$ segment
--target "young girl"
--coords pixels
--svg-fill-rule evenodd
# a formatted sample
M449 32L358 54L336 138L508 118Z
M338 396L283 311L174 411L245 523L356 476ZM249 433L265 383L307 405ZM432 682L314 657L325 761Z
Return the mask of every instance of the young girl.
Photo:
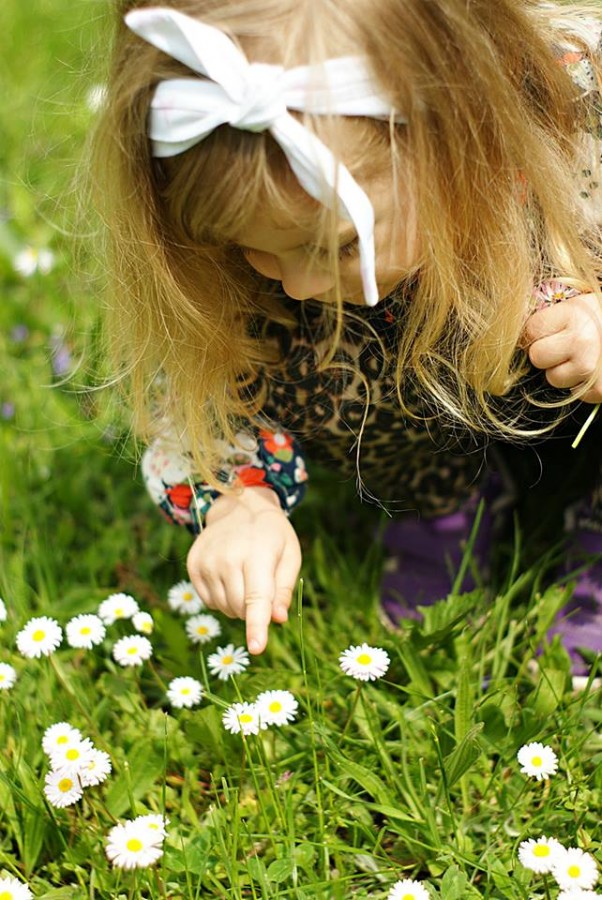
M265 649L269 621L285 622L301 563L299 543L288 516L307 490L305 459L330 466L337 479L356 475L359 495L380 504L394 516L384 539L390 554L383 583L383 608L394 623L446 594L481 497L500 492L487 444L491 437L522 444L551 432L574 407L602 401L602 315L600 304L602 192L598 174L602 133L597 7L508 0L173 0L161 8L122 0L107 106L96 137L95 167L101 205L112 239L113 352L131 393L137 428L150 442L142 467L151 494L169 518L198 534L188 557L189 576L207 606L246 620L248 647L255 654ZM578 671L585 666L577 648L602 649L602 595L593 566L577 587L578 612L557 625ZM580 504L571 541L587 551L602 552L598 449L589 434L575 453L586 456L594 491ZM475 555L485 562L491 537L489 513L481 524Z

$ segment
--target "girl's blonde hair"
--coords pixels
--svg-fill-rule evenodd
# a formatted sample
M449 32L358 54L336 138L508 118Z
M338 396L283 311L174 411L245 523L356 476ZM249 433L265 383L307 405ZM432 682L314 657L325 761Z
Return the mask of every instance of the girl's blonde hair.
M290 65L315 63L345 53L365 53L391 101L409 120L402 127L366 119L343 122L335 117L303 118L360 181L386 171L409 186L416 204L421 257L399 339L396 375L399 400L404 410L404 386L411 378L439 412L474 428L518 438L539 432L524 403L507 409L497 398L508 393L525 372L525 355L516 352L532 287L552 275L566 278L583 290L598 290L602 256L601 234L578 201L577 173L586 165L582 144L587 109L559 58L570 47L593 53L580 33L584 15L594 16L597 3L559 6L523 0L172 0L162 3L225 30L252 60ZM160 161L152 158L147 132L148 106L156 83L189 71L130 33L120 21L127 10L149 4L121 0L107 105L94 139L93 173L99 205L108 227L111 278L109 336L120 376L129 385L137 431L147 438L167 413L192 454L200 477L216 485L216 437L232 441L237 430L260 413L263 396L251 397L245 386L256 372L280 365L266 341L249 325L265 315L287 324L287 312L277 299L275 287L254 272L230 243L266 200L274 212L293 215L299 189L281 151L268 133L250 134L223 126L183 155ZM339 292L337 305L323 311L331 327L332 349L321 365L331 365L341 333L343 309ZM324 209L322 228L333 249L333 267L338 275L333 217Z

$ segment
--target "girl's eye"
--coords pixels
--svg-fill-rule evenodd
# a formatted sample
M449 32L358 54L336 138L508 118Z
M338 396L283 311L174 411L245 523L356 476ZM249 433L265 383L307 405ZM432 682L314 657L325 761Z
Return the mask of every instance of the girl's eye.
M340 247L339 247L337 255L340 261L341 260L352 257L357 254L359 245L359 238L355 236L355 238ZM330 255L329 249L321 247L317 247L313 250L320 259L328 259Z

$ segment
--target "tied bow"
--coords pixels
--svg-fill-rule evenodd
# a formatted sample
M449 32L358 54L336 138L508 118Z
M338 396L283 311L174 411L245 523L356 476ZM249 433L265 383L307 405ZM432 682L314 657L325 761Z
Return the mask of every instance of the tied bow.
M250 63L228 36L218 29L171 9L163 8L145 8L132 11L125 16L126 25L141 38L182 63L202 77L169 79L158 83L151 102L149 130L154 157L169 157L187 151L222 124L254 132L269 131L282 149L299 182L309 195L329 208L334 207L337 214L353 223L358 235L361 273L365 302L372 307L379 301L375 274L374 213L370 201L348 170L315 135L289 113L289 109L317 114L362 115L388 119L393 113L390 103L383 99L363 60L358 57L344 57L328 60L318 68L303 66L290 69L261 63Z

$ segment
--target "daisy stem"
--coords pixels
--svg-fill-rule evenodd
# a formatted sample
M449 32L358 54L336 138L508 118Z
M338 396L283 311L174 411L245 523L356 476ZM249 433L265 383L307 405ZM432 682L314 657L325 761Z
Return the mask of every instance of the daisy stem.
M152 674L154 679L158 685L161 689L162 693L166 693L167 689L167 686L160 676L155 667L152 661L149 658L148 662L149 668Z
M339 748L341 747L345 739L348 730L358 705L361 694L362 686L362 682L358 682L350 711L338 744Z
M138 894L138 874L136 869L134 869L133 876L133 882L130 888L129 896L129 900L135 900Z
M72 689L53 656L48 657L51 666L55 674L63 689L69 696L75 704L85 719L90 729L91 733L95 735L95 739L111 756L111 749L104 739L93 720L77 695Z
M544 873L543 879L545 894L546 900L551 900L549 885L548 879L546 875Z

